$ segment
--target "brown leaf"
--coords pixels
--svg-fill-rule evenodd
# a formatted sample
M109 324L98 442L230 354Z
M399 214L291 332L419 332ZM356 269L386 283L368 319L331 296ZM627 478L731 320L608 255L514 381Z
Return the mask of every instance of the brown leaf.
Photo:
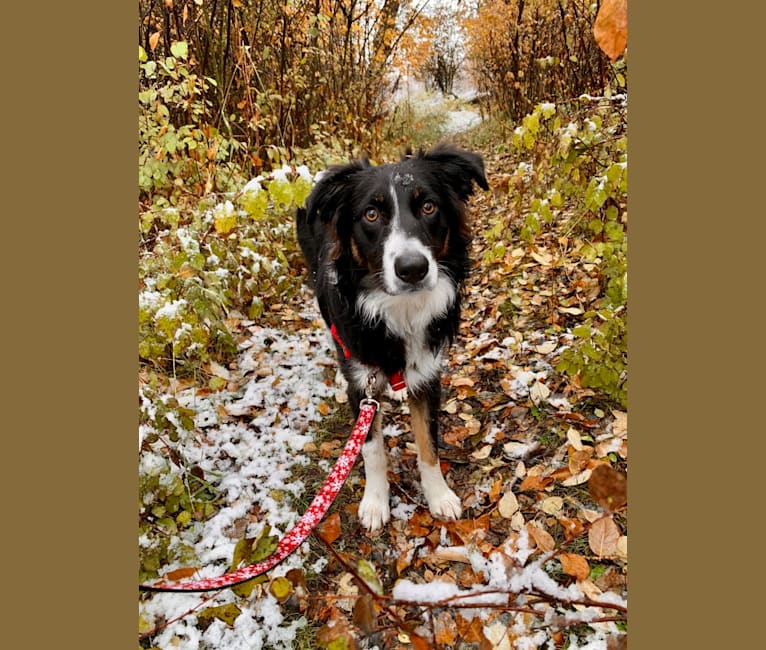
M318 630L315 637L317 644L321 647L328 647L331 643L333 648L337 648L345 650L356 650L358 646L356 640L353 630L347 619L338 609L333 607L330 612L330 616L327 624Z
M481 618L477 616L469 619L464 618L461 614L457 614L457 625L459 634L465 643L481 643L485 638L483 632L484 623Z
M169 572L164 576L166 580L175 581L181 580L192 576L196 573L197 569L195 568L180 568Z
M609 57L612 62L616 61L626 48L627 42L627 0L603 0L593 27L594 38L599 46Z
M573 446L569 446L569 451L568 468L572 475L575 475L583 471L587 467L588 461L592 456L594 451L593 447L587 446L583 446L581 450L576 450Z
M592 551L599 557L609 557L615 554L620 536L620 532L618 527L611 517L612 516L609 516L596 520L592 525L589 532L589 545Z
M369 593L364 593L358 599L353 609L353 622L367 635L374 633L376 626L375 624L376 616L373 598Z
M562 552L559 556L563 571L569 575L575 577L578 581L586 579L590 573L590 569L586 559L582 556L577 554Z
M160 32L158 31L150 35L149 40L149 46L152 51L154 51L159 41L160 36Z
M608 512L616 512L627 505L627 477L607 464L602 464L593 469L588 484L590 494L602 508Z
M317 532L321 539L330 545L341 536L341 526L339 513L335 512L328 516L319 528Z
M435 641L439 646L448 645L454 645L457 639L457 625L452 615L447 611L442 611L436 616L434 621L435 635Z
M534 540L539 549L546 552L552 551L555 547L555 542L552 536L546 531L530 522L529 522L526 527L529 534Z
M559 517L558 522L562 527L566 540L569 541L578 537L583 533L584 529L583 523L579 519L564 517Z

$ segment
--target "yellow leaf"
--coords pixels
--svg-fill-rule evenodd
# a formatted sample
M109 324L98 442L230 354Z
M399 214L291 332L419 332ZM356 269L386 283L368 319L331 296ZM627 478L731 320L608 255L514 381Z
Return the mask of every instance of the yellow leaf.
M594 38L603 52L614 62L623 54L627 44L627 0L603 0L593 27Z
M274 579L269 586L269 590L279 603L284 603L291 596L293 589L291 584L287 578L281 576Z

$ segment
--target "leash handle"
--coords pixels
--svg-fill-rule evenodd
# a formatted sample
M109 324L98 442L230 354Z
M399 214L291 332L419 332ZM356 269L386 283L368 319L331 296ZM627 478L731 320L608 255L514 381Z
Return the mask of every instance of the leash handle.
M362 445L371 427L380 404L369 396L360 402L360 412L351 434L341 454L318 493L307 510L292 529L282 537L274 553L265 560L258 563L249 565L216 577L174 582L157 582L149 584L139 584L139 590L154 592L201 592L219 590L240 584L265 573L279 564L298 548L323 518L345 482L357 458Z

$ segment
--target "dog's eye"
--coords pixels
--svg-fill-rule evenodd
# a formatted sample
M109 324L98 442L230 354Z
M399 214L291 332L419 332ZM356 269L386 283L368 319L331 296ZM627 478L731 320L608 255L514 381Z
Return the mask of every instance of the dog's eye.
M421 207L421 213L426 216L431 215L436 211L436 207L434 203L430 201L425 201Z
M369 222L375 222L379 218L380 214L378 210L374 207L370 207L365 210L364 215L365 219Z

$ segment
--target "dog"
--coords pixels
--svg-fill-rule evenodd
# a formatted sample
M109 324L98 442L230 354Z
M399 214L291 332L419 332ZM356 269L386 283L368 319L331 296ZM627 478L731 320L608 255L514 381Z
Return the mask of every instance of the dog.
M373 165L365 158L327 169L296 216L297 237L308 267L309 277L323 318L332 335L352 412L357 418L363 397L380 397L389 388L407 393L422 489L432 516L442 520L457 520L461 514L461 502L442 476L437 449L439 431L438 414L441 398L441 364L443 353L458 333L462 287L470 268L469 253L470 232L466 215L468 199L474 192L474 183L488 191L482 156L441 143L428 152L407 150L398 163ZM387 462L379 412L362 450L366 481L358 513L362 525L371 532L381 529L390 519Z

